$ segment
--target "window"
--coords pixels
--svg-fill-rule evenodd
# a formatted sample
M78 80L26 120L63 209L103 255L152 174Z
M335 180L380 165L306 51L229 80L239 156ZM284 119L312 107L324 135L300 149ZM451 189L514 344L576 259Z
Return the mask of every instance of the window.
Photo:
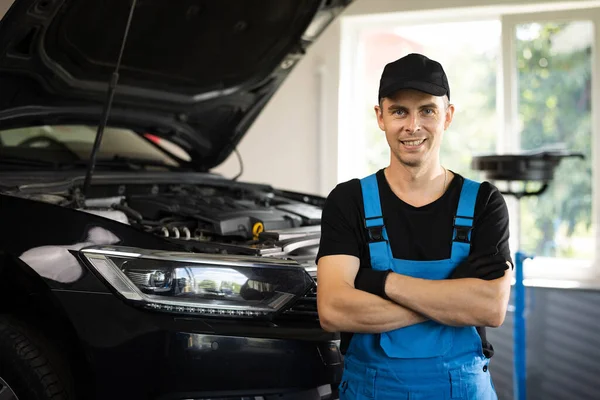
M583 153L586 159L570 158L561 162L549 187L542 195L518 200L506 195L511 215L511 248L536 256L526 264L526 277L589 277L593 272L593 264L600 271L595 249L600 247L600 238L597 231L600 203L594 195L600 161L599 140L594 140L600 131L600 85L594 79L600 71L600 63L595 63L596 32L600 13L594 9L542 13L538 12L521 13L516 8L457 22L455 14L420 20L406 12L394 19L388 16L378 22L372 16L363 20L353 17L343 21L342 66L338 181L364 176L389 164L389 151L384 135L378 128L373 110L380 74L385 64L411 52L420 52L441 62L445 68L451 85L451 101L456 107L454 122L445 135L441 151L442 165L473 179L485 179L470 167L472 156L480 153L511 152L558 148ZM504 182L494 182L501 188Z
M515 220L515 230L520 236L519 249L536 256L527 267L530 276L587 277L595 273L594 264L598 239L594 219L593 188L599 160L594 159L594 147L598 145L593 139L594 122L593 107L598 107L598 96L593 95L593 75L599 66L594 63L595 49L595 24L600 22L597 11L587 10L583 12L551 13L508 16L503 17L506 39L513 53L504 75L510 86L505 87L507 95L517 99L505 117L514 121L513 128L505 133L514 150L531 150L543 148L557 148L582 153L585 159L564 159L555 172L554 179L544 195L521 200L521 218Z
M18 155L25 158L42 158L49 161L89 160L98 128L94 126L72 125L43 125L14 129L0 130L0 150L12 155ZM172 154L184 160L189 161L190 157L183 149L165 139L147 133L143 135L127 129L107 127L104 132L103 138L98 154L98 159L109 159L115 157L122 157L136 159L153 160L174 166L178 165L177 161L168 154Z
M528 217L521 220L520 231L528 233L522 236L521 248L537 255L551 257L565 257L591 260L594 256L593 235L591 223L591 185L592 181L591 166L591 65L593 24L589 20L561 23L530 23L517 25L516 30L518 82L518 110L521 148L525 150L554 145L585 154L585 161L567 159L558 166L553 184L543 196L524 200L522 212Z

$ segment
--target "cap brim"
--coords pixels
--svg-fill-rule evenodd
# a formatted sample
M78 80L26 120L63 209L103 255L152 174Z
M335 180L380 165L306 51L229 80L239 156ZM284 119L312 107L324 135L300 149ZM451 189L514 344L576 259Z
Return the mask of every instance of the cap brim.
M379 91L379 98L385 97L389 97L394 94L400 90L405 89L412 89L420 91L436 96L442 96L447 94L447 90L445 88L435 84L425 82L415 81L409 81L405 82L399 82L388 86Z

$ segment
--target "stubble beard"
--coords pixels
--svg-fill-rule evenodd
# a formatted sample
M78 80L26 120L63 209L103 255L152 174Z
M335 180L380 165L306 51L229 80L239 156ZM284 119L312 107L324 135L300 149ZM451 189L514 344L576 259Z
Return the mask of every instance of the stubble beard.
M414 157L416 158L408 157L404 157L400 154L399 150L394 149L393 151L392 149L392 155L400 164L404 166L412 169L414 168L418 168L424 165L425 161L423 157Z

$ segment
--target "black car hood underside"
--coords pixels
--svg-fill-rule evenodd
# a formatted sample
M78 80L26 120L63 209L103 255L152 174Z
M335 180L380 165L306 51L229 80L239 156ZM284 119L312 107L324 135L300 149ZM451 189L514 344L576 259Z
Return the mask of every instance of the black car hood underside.
M110 124L146 131L150 130L180 144L190 153L197 168L206 171L225 160L295 64L301 59L306 49L350 0L211 0L138 0L123 56ZM0 122L3 127L37 124L77 122L99 123L110 77L115 67L131 3L126 0L16 0L0 23Z

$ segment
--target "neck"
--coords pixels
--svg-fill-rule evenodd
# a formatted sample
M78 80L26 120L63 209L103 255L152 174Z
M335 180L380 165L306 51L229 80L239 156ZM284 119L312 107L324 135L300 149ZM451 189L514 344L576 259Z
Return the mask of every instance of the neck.
M412 167L393 160L386 169L386 176L389 180L406 189L413 190L431 186L432 181L444 176L445 170L441 165L439 161L416 167Z
M444 193L451 176L438 161L425 165L417 167L411 167L401 163L392 161L388 167L384 171L388 183L393 192L404 201L416 206L420 206L436 200Z

